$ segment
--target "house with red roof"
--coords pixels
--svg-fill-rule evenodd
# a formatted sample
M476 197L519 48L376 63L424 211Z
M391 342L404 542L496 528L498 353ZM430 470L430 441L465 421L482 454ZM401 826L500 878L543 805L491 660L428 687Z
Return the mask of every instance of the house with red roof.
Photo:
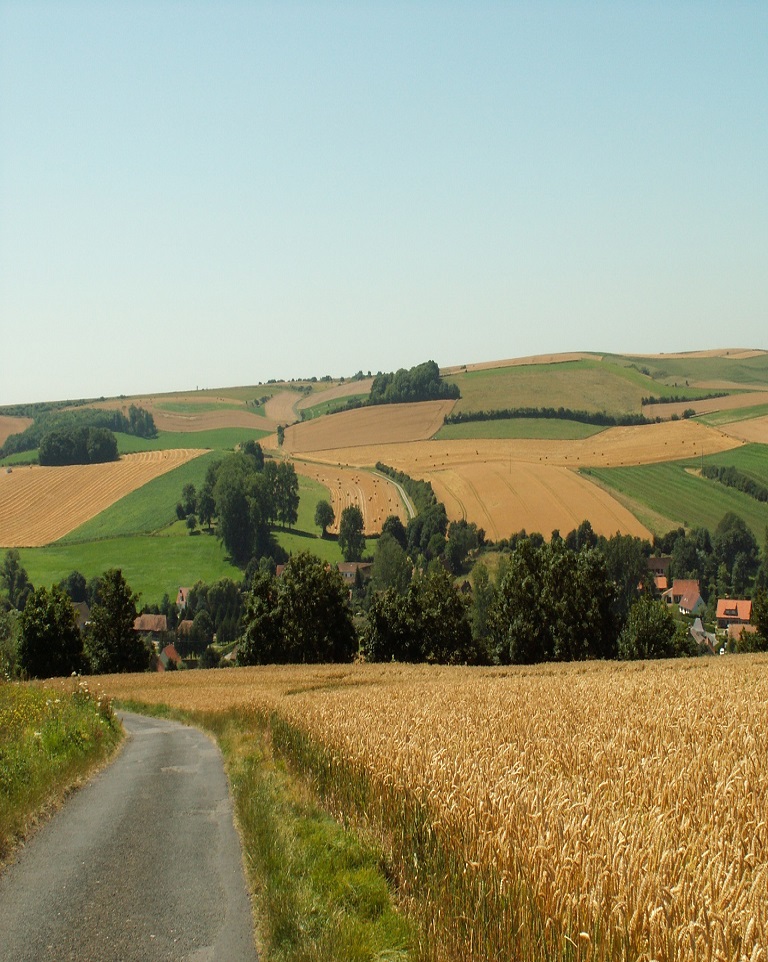
M691 579L674 579L671 587L662 593L662 598L668 606L677 606L680 613L686 615L696 615L706 610L706 605L701 595L698 581Z
M750 600L737 599L719 599L716 613L717 627L723 629L728 629L733 625L747 625L751 623L752 603Z

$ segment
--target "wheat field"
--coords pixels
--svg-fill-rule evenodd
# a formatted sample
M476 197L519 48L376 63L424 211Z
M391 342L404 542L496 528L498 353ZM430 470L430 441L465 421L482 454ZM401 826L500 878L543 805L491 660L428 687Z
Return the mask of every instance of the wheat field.
M386 846L402 902L421 925L417 958L435 960L633 960L637 961L768 960L768 656L760 655L677 662L543 666L525 669L460 669L371 665L245 669L100 679L110 695L209 711L239 707L247 718L271 718L273 740L312 780L336 815L374 831Z

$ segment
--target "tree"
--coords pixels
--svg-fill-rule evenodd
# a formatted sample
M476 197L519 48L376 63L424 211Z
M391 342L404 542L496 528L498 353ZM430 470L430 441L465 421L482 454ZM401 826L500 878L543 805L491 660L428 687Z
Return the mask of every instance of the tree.
M87 584L84 574L74 569L69 575L62 579L59 583L59 587L64 590L73 602L85 602L87 597Z
M99 601L92 606L89 629L86 636L86 653L94 673L108 673L146 670L149 664L148 652L134 627L137 611L138 596L133 593L123 577L121 570L112 568L100 578Z
M186 526L192 536L195 532L198 525L197 518L195 514L188 514L186 520Z
M371 572L371 586L374 591L382 591L392 587L398 594L404 594L411 580L412 567L404 550L396 539L390 533L382 533L377 542Z
M751 636L745 636L750 640L753 650L768 651L768 592L764 589L759 589L756 593L753 599L751 621L757 627L757 632Z
M645 594L634 604L629 613L627 621L618 639L618 654L620 658L628 660L663 658L674 657L679 654L691 654L691 650L681 651L681 640L677 638L678 626L667 605Z
M284 526L291 526L295 524L298 518L298 509L300 500L297 475L293 464L284 460L277 465L276 514L277 520Z
M38 678L69 675L73 672L80 672L83 667L83 641L77 625L76 612L67 594L58 586L53 586L49 591L44 587L34 590L30 595L20 618L19 665L27 675Z
M365 539L363 533L363 518L362 513L357 505L350 505L343 509L340 520L338 541L345 561L360 561L365 547Z
M5 612L0 606L0 675L9 678L15 677L17 673L18 659L19 635L20 630L19 625L20 613L14 609Z
M363 645L366 656L372 661L427 662L445 664L477 663L483 660L480 648L474 643L467 615L467 606L447 572L439 567L425 575L414 579L409 585L405 594L401 595L391 588L376 596L370 606Z
M246 601L242 620L243 628L238 650L238 664L346 662L351 660L357 648L356 638L347 603L348 590L339 572L307 552L303 552L289 559L280 578L274 578L260 571L255 573Z
M753 573L757 566L758 544L752 532L743 519L733 512L728 512L719 523L712 538L712 549L716 564L725 564L727 570L732 579L735 565L739 561L741 570L738 575L743 581Z
M181 502L185 516L196 513L197 508L197 494L194 484L190 483L186 483L182 489L182 498Z
M389 534L397 541L404 550L407 548L407 534L406 529L401 520L397 515L392 514L387 517L383 523L382 528L382 534Z
M321 538L326 538L327 528L331 526L336 518L331 504L326 500L321 500L317 502L314 518L314 524L321 528Z
M600 539L599 549L605 561L608 577L616 586L615 612L618 624L623 625L633 604L637 600L641 586L647 586L652 583L648 565L650 550L650 543L634 536L617 533L608 539Z
M6 552L0 567L0 587L5 594L10 607L19 610L23 610L27 599L33 590L26 571L21 564L19 552L15 549L10 549Z

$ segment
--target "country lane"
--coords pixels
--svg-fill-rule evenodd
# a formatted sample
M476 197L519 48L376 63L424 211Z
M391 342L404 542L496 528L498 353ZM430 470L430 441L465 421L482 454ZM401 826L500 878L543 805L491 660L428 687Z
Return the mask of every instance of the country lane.
M68 800L60 811L32 837L0 877L0 958L5 962L65 962L253 962L257 959L250 906L245 884L239 837L234 828L231 801L219 751L212 740L193 727L128 713L119 713L129 737L114 762Z

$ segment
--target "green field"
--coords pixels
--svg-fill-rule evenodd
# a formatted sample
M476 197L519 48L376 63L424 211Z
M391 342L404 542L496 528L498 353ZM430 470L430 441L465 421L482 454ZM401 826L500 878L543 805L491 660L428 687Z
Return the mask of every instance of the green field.
M726 381L746 386L753 385L768 386L768 353L752 358L738 360L727 357L691 357L675 358L663 356L649 358L613 355L606 355L606 361L629 364L648 369L655 380L683 387L685 383Z
M560 419L526 418L477 421L444 425L434 437L438 440L478 439L536 439L567 440L582 439L602 432L605 427Z
M183 523L176 523L162 535L141 535L75 544L57 544L41 548L19 548L21 561L34 585L47 587L58 582L74 570L79 570L88 580L113 567L121 568L130 587L141 595L141 604L159 603L166 592L173 599L180 585L193 585L200 580L210 583L226 576L237 581L242 580L242 572L228 562L224 547L215 537L205 533L190 537Z
M195 432L159 432L156 438L148 439L117 433L118 449L121 454L160 450L200 448L222 451L233 450L239 445L250 439L257 441L273 432L257 428L237 428L231 427Z
M669 396L682 391L655 381L622 363L610 363L597 358L556 363L511 366L479 371L470 371L444 378L448 382L458 384L462 396L454 408L455 412L527 407L563 407L575 410L602 411L613 414L641 412L641 401L644 396ZM707 392L691 388L686 394L693 398Z
M209 464L222 457L220 453L210 452L180 466L172 471L153 480L127 495L61 539L58 544L72 544L103 539L155 533L176 521L175 505L181 498L184 485L191 482L198 490L203 482Z
M631 508L653 533L661 535L675 526L696 527L704 526L713 531L726 513L732 511L741 516L753 532L759 543L763 543L768 522L768 504L761 503L741 492L693 474L693 461L628 467L583 469L581 473L616 493L620 500L629 499ZM722 455L712 463L737 464L729 457L736 452L728 452L729 460ZM648 516L642 516L636 505L648 508ZM669 524L663 529L663 519L668 519Z
M744 420L747 420L768 415L768 404L763 404L752 407L718 411L703 415L697 416L697 420L714 427Z
M370 396L368 392L327 400L301 410L302 419L309 420L339 411L345 409L349 401L361 401L365 400Z
M151 482L125 497L55 544L46 547L20 549L23 564L33 584L47 587L59 581L74 570L81 571L87 579L100 575L111 566L121 568L132 589L141 593L142 603L159 603L166 592L174 598L179 585L192 585L201 580L209 583L225 576L240 581L244 573L228 562L224 546L206 530L189 535L185 522L176 521L175 506L186 482L200 488L209 464L221 455L210 452ZM310 551L330 563L341 561L342 556L336 539L321 539L313 518L318 500L330 498L327 489L314 480L299 476L299 513L296 529L274 529L275 540L288 552Z

